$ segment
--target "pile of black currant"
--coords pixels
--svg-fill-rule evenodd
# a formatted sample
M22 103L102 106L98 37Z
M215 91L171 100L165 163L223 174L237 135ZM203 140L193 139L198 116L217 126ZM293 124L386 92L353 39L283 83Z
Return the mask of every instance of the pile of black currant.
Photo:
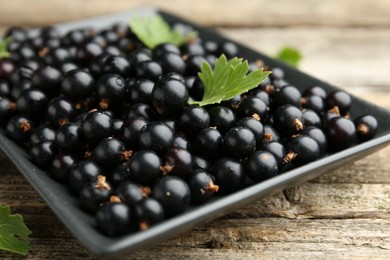
M192 205L198 205L206 202L215 195L229 194L253 183L260 182L293 168L313 161L329 153L336 152L373 137L379 126L372 115L362 115L352 118L349 111L352 104L351 97L343 91L327 93L319 86L308 86L303 93L287 82L281 68L271 68L272 74L255 89L218 104L204 106L188 105L188 99L201 100L205 89L197 75L203 60L214 66L216 58L223 53L229 58L239 55L237 46L230 42L214 42L197 38L179 47L169 43L160 44L152 50L145 47L126 25L117 24L105 30L78 29L61 36L54 27L41 28L33 38L23 29L15 27L9 29L3 37L13 37L8 49L11 56L0 60L0 123L9 137L29 151L32 162L44 170L54 179L67 185L71 193L78 197L81 208L95 215L96 227L106 235L115 236L146 229L155 224L184 212ZM259 69L258 61L252 61L251 70ZM188 29L188 25L174 24L175 28Z

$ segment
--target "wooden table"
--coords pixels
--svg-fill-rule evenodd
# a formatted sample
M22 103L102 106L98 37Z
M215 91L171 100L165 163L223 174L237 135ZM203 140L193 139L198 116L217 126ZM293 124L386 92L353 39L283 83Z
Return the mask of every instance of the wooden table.
M227 216L196 228L189 232L149 249L136 252L127 258L214 258L218 259L269 258L311 259L316 258L390 258L390 164L389 147L372 155L311 181L276 194L272 194ZM346 0L317 1L313 0L299 1L282 0L276 1L256 0L242 1L206 1L175 0L162 3L158 1L149 1L177 14L204 25L214 27L228 36L266 54L273 55L284 45L290 45L299 49L303 55L300 69L383 107L390 108L390 2L385 0L378 1ZM14 168L3 155L0 159L0 204L10 204L13 212L22 214L28 227L32 230L31 241L32 249L26 259L61 259L94 258L62 224L24 178ZM112 1L72 0L62 1L58 0L44 1L14 0L0 2L0 30L15 24L31 27L121 10L139 5L145 2L120 0ZM0 251L0 259L17 258L17 256Z

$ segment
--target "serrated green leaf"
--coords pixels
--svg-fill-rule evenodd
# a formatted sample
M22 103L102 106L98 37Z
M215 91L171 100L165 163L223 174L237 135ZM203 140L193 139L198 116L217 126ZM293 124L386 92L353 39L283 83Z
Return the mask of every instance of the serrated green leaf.
M152 49L158 45L164 43L171 43L177 46L181 46L183 44L196 37L197 33L193 32L187 35L184 35L177 31L171 29L168 23L159 15L157 15L150 17L135 17L129 21L129 25L131 29L138 38L140 40L149 48Z
M6 58L10 57L10 53L8 52L7 48L9 44L12 40L12 36L8 37L2 40L0 40L0 59L5 58Z
M277 54L276 58L294 67L298 67L300 61L302 57L301 53L296 49L292 47L284 47L284 48L280 50L281 51Z
M20 254L26 255L30 249L30 246L28 242L28 238L31 232L26 226L23 221L22 215L16 214L10 214L10 206L4 206L0 205L0 250L3 250Z
M211 67L207 62L203 61L201 68L201 72L198 75L204 87L204 95L201 101L190 100L189 104L197 104L201 106L210 104L219 103L224 100L228 100L236 96L244 93L256 87L263 82L266 77L272 72L269 71L257 70L248 74L250 67L247 61L237 57L228 61L225 55L222 54L216 61L214 69L213 71Z

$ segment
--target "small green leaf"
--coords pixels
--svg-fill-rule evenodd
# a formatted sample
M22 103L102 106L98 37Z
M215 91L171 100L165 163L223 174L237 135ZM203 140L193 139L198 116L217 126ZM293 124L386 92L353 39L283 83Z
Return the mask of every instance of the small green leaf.
M12 42L12 37L10 37L12 36L8 37L2 40L0 40L0 59L5 58L6 58L10 57L10 53L8 52L7 48L10 42Z
M157 15L150 17L135 17L129 21L129 25L131 29L135 34L147 47L152 49L158 45L164 43L171 43L177 46L181 45L196 37L197 33L193 32L187 35L184 35L177 31L171 29L168 23L159 15Z
M289 46L285 47L277 54L276 58L294 67L298 67L300 61L302 57L301 53L296 49L292 47L287 47Z
M30 246L28 242L28 236L32 233L26 226L23 221L22 215L17 214L10 214L10 206L4 206L0 205L0 250L3 250L20 254L26 255L30 249Z
M216 61L215 66L213 71L209 63L203 61L201 68L201 72L198 75L202 82L204 87L204 95L202 101L196 101L192 100L188 102L191 104L197 104L201 106L210 104L219 103L224 100L228 100L236 96L244 93L256 87L263 82L266 77L272 72L269 71L257 70L248 74L250 67L247 61L237 57L228 61L225 55L222 54Z

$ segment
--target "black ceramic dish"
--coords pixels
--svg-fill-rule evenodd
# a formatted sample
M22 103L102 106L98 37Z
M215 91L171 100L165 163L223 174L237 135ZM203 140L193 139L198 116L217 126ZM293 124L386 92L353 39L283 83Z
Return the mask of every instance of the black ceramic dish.
M356 115L366 113L374 115L380 123L380 128L376 138L343 151L329 155L317 161L284 173L271 179L244 189L231 195L216 199L205 205L194 208L174 218L165 221L145 231L135 233L118 238L110 238L103 235L95 229L93 217L80 210L77 199L70 194L66 187L52 180L49 175L32 164L27 153L7 138L2 130L0 130L0 147L43 198L62 221L88 249L97 255L114 257L125 254L138 249L147 247L189 230L197 225L217 218L233 211L252 201L257 200L269 194L293 185L319 176L333 169L351 162L383 148L390 143L390 112L353 96L353 107L351 113ZM239 55L251 61L258 59L262 60L271 67L281 67L285 72L285 78L292 84L302 89L311 85L319 85L329 92L338 89L281 63L238 44L239 48ZM143 8L131 11L58 25L58 29L62 32L81 27L103 28L110 24L128 21L133 15L152 15L158 12L168 21L184 21L176 17L152 8ZM191 24L200 34L202 38L221 42L227 39L213 31Z

